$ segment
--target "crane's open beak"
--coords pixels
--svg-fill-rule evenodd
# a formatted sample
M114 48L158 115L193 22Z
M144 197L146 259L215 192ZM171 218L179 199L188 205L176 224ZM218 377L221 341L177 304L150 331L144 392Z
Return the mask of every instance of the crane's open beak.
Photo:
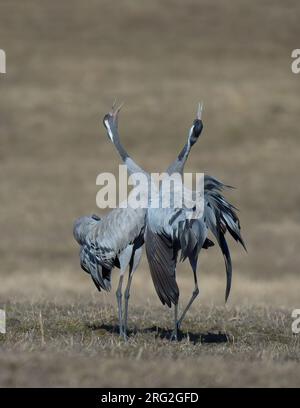
M110 113L108 114L112 116L113 121L117 127L118 121L118 115L120 111L124 104L124 102L122 102L116 109L116 100L115 100L112 106L112 109Z
M198 104L197 114L196 116L198 120L201 120L202 116L203 108L203 102L201 101L202 102Z

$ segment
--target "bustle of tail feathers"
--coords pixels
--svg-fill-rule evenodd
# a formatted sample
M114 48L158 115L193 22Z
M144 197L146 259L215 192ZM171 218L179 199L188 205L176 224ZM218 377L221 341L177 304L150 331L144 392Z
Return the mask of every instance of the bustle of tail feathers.
M199 254L202 248L208 248L214 244L208 237L209 230L216 239L224 257L227 280L225 298L226 302L230 293L232 278L232 263L229 249L225 237L227 230L230 235L246 249L245 244L241 235L239 218L236 213L237 209L225 199L222 193L224 189L233 187L226 185L214 178L206 175L204 178L204 213L202 218L198 219L179 221L174 229L174 235L173 239L177 238L181 252L180 260L183 261L187 258L189 258L191 265L196 265ZM175 215L171 220L176 223Z
M219 215L219 228L222 234L225 234L227 230L233 238L237 241L241 243L245 250L247 250L241 234L240 222L236 212L238 209L228 202L221 193L224 189L229 188L233 188L232 186L226 185L214 178L210 176L204 176L204 191L205 203L207 203L214 212L215 216Z
M230 253L225 237L226 232L228 231L230 235L246 249L245 244L241 235L240 221L236 213L237 209L225 199L221 193L226 188L234 188L224 184L218 180L210 176L204 176L204 197L205 201L204 218L209 230L211 231L217 240L223 254L225 263L227 281L225 295L225 302L228 299L230 292L232 280L232 265Z

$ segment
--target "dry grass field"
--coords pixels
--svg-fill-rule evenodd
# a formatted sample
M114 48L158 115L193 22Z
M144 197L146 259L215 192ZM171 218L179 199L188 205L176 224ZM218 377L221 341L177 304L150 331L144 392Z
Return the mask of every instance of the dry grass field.
M300 336L291 333L291 310L300 307L300 228L299 149L300 75L291 74L291 49L299 48L300 28L299 22L300 4L297 0L229 1L204 0L124 1L93 0L35 1L0 0L0 47L7 53L7 74L0 76L0 258L0 306L7 312L7 335L0 335L0 386L300 386ZM207 172L238 188L227 195L241 209L240 216L248 254L231 241L234 272L232 292L228 304L224 305L225 274L222 256L216 246L202 254L199 267L200 295L183 325L180 342L168 341L173 318L170 310L162 306L155 294L145 259L135 275L130 308L130 338L126 344L116 334L116 308L114 292L100 295L87 275L80 270L77 247L72 236L73 219L83 214L100 213L96 206L96 176L103 171L118 172L119 158L106 137L101 121L115 97L126 102L120 118L120 128L124 144L133 157L149 171L163 171L184 143L198 100L204 100L204 130L188 161L187 170ZM186 263L178 266L178 280L181 292L181 307L186 303L193 286L191 271Z

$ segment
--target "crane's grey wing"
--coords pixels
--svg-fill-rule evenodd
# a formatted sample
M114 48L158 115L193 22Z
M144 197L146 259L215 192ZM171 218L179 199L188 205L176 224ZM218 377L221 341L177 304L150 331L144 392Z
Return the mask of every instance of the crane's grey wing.
M99 257L99 253L100 253L97 242L95 238L95 232L101 223L101 219L95 215L90 216L85 216L81 217L75 221L73 231L74 236L80 247L80 265L84 271L90 274L95 285L100 292L101 289L110 290L110 280L111 270L113 266L113 262L107 266L101 263L101 259Z
M90 274L98 290L110 290L111 286L111 272L114 267L121 267L118 255L123 259L122 254L128 247L137 249L136 248L143 245L143 233L145 225L145 217L146 213L145 209L119 208L112 211L102 219L95 215L82 217L75 221L73 231L74 237L81 247L80 256L80 262L82 269ZM132 249L128 256L129 258L127 263L129 263Z
M101 225L95 227L94 236L94 241L97 242L98 246L103 254L103 261L110 263L113 258L114 260L115 255L123 251L129 244L133 244L141 236L142 238L145 226L146 209L134 209L130 207L126 208L117 208L112 211L101 221Z
M163 304L167 304L170 308L172 303L177 305L179 296L179 289L175 278L176 260L176 256L171 239L162 233L158 233L151 230L151 228L147 225L145 236L145 243L146 253L152 278L156 291L162 303Z

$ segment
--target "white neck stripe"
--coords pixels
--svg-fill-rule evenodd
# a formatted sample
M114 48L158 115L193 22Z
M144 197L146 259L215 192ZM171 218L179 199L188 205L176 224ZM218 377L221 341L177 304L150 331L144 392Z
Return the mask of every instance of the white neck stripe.
M108 120L105 120L105 124L107 129L108 134L112 142L114 141L113 134L110 127Z

